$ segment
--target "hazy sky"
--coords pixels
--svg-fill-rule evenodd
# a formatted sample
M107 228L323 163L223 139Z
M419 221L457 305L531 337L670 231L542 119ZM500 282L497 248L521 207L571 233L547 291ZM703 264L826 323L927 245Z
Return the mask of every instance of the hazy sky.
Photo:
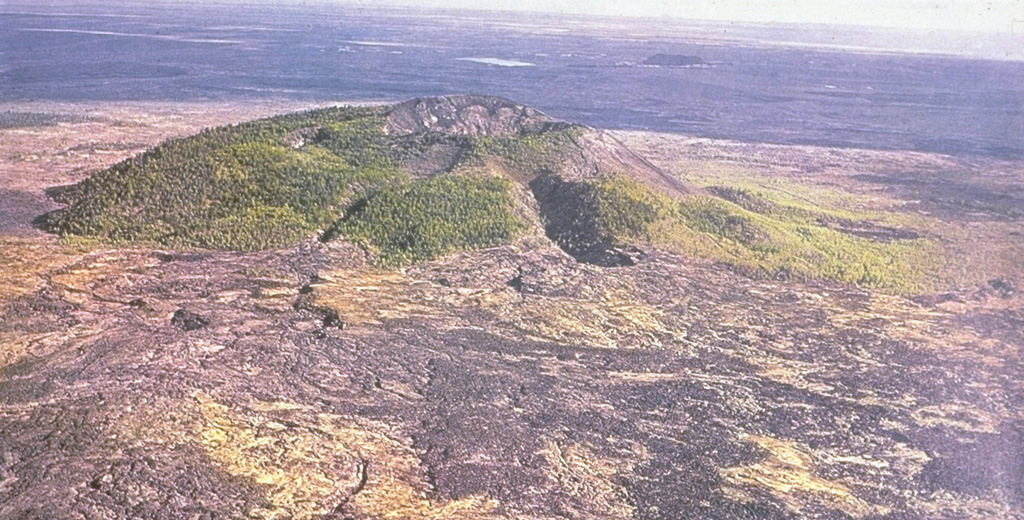
M377 0L373 5L391 5L529 11L537 11L611 15L652 16L670 16L679 18L765 22L826 23L926 29L947 29L1024 34L1024 0L812 0Z

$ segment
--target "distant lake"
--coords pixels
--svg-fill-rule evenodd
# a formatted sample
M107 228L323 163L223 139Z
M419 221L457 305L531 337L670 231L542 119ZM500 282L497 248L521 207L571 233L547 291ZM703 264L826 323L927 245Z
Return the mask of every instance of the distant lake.
M182 4L174 7L94 8L92 12L0 6L0 101L243 100L282 98L301 100L397 100L426 95L476 93L505 96L561 118L606 128L645 129L745 141L911 150L1024 159L1024 63L941 56L872 52L808 47L804 35L763 28L700 24L688 27L596 19L460 15L420 12L389 13L344 7L213 7ZM700 56L710 67L640 67L645 59L657 53Z

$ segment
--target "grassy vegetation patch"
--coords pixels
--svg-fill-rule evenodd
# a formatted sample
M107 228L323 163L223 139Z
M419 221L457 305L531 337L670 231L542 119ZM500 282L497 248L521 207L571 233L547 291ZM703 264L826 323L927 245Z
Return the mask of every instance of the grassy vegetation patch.
M604 258L605 252L623 243L652 242L659 222L671 220L672 200L646 185L624 176L614 176L604 180L566 181L556 175L543 173L528 184L543 215L546 234L565 251L581 261L594 262L600 265L611 265Z
M765 214L769 214L776 213L779 209L778 205L774 203L762 196L748 189L726 186L711 186L706 190L718 197L731 202L745 209L756 213Z
M939 281L941 254L937 244L926 238L884 241L844 233L828 227L830 219L838 218L826 212L771 199L753 191L734 189L673 199L634 179L620 175L601 180L573 183L548 180L549 186L533 185L547 220L548 234L571 254L584 256L593 249L619 243L646 243L688 255L720 261L754 276L806 279L823 278L900 292L913 292L930 289ZM716 195L728 195L731 201Z
M739 244L749 249L765 252L776 250L767 229L758 221L757 217L726 201L709 197L691 197L678 206L679 215L684 223L694 230Z
M441 175L421 180L393 183L381 188L349 209L348 214L329 230L325 238L343 237L361 243L374 253L376 263L382 267L398 266L433 259L454 251L490 247L507 243L526 230L526 225L513 214L512 183L503 178L459 175Z
M769 214L756 213L730 201L706 196L692 196L679 203L679 215L682 226L673 227L674 234L668 240L677 247L697 255L723 261L757 275L799 279L824 278L901 292L914 292L926 289L934 282L929 274L935 264L933 258L938 252L938 246L926 238L883 241L847 234L827 227L827 219L803 208L792 208L777 203Z

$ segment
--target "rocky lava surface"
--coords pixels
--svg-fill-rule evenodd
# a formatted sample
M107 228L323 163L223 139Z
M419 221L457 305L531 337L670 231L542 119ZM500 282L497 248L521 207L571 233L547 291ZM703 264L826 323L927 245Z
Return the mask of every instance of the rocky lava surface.
M354 246L311 243L272 252L186 254L142 249L91 252L44 275L45 283L7 305L0 316L0 340L23 345L26 353L0 375L0 516L7 518L168 518L1013 518L1022 511L1022 431L1019 345L1022 316L1011 293L972 294L959 303L912 302L837 285L750 280L726 269L650 250L635 267L604 268L577 262L553 246L528 241L395 271L373 270Z

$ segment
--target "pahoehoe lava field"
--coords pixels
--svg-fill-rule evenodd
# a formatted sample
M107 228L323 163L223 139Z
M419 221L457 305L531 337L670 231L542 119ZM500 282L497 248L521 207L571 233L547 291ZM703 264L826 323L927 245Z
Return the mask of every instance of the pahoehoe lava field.
M1024 516L1024 386L1022 382L1024 226L1024 163L923 153L737 143L646 132L612 132L564 122L502 98L452 95L378 106L109 105L25 103L0 112L0 495L0 518L295 519L1006 519Z

